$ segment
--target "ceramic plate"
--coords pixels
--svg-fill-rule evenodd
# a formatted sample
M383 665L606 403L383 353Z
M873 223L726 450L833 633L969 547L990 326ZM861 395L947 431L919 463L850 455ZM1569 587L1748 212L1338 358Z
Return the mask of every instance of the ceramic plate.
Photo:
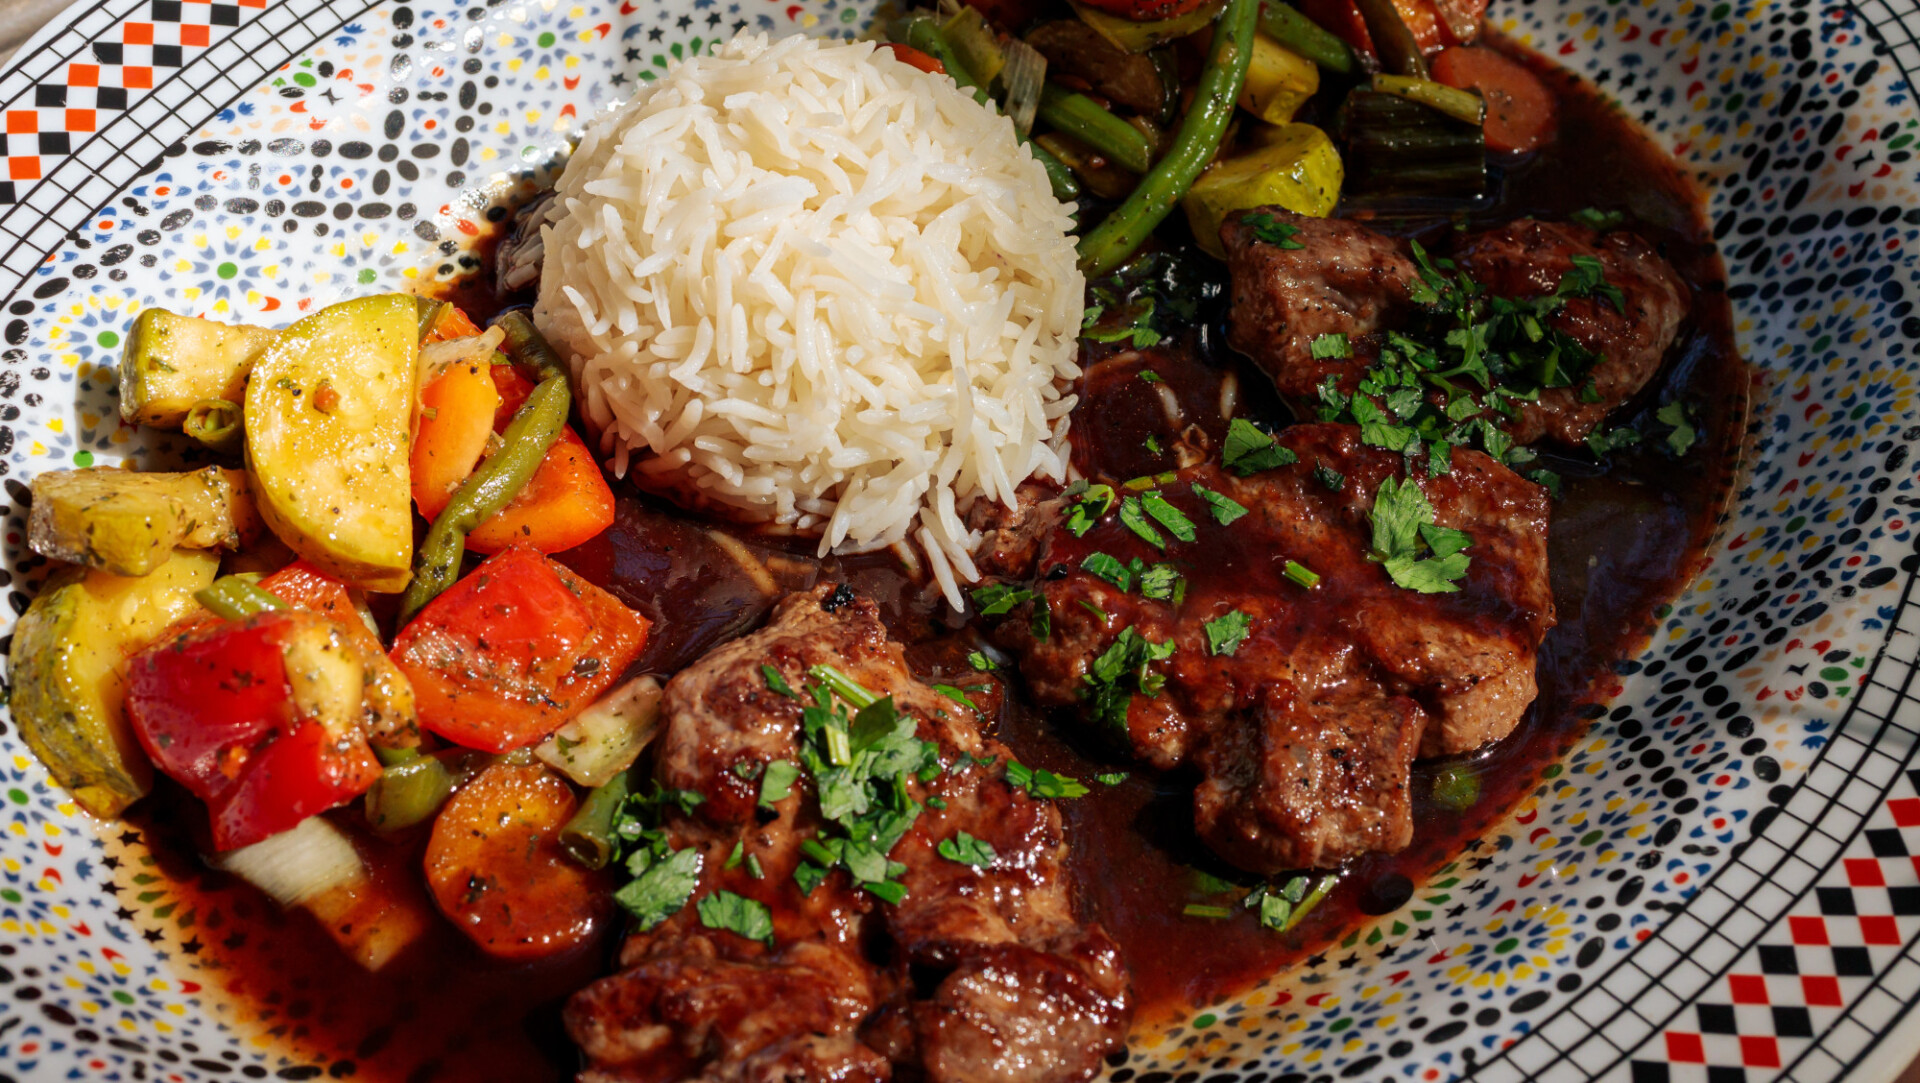
M1582 740L1504 822L1419 884L1410 901L1265 985L1137 1040L1111 1079L1627 1080L1891 1079L1920 1049L1920 825L1917 477L1920 208L1914 157L1920 10L1912 0L1721 2L1715 0L1495 0L1493 23L1599 85L1701 177L1726 260L1740 348L1767 376L1753 428L1756 461L1702 577L1667 609ZM131 315L141 304L275 326L341 297L453 279L478 267L477 240L590 116L672 62L740 29L854 35L871 17L866 0L629 0L625 3L263 0L101 0L72 7L0 76L0 338L0 468L6 495L5 625L24 609L43 569L23 548L25 483L41 470L139 458L158 450L117 421L113 371ZM215 948L244 923L246 899L179 895L133 829L90 821L54 786L7 724L0 748L0 1080L303 1079L354 1075L354 1049L305 1045L295 1003L237 996Z

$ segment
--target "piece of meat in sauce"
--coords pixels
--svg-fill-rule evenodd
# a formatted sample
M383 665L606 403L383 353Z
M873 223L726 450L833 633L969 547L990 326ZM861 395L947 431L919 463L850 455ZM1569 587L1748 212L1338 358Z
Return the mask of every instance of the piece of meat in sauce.
M1047 1083L1088 1078L1124 1042L1130 1011L1127 979L1116 949L1102 929L1076 920L1059 810L1004 781L1005 748L984 736L973 712L914 678L871 602L824 586L783 599L765 629L717 648L669 681L655 775L663 787L696 790L706 798L691 814L669 814L671 845L699 847L705 862L695 899L659 927L632 936L621 948L621 971L576 994L566 1010L567 1027L593 1064L583 1081L674 1079L823 1081L909 1078ZM967 763L909 788L924 808L890 854L907 894L897 906L878 902L837 870L807 895L793 880L803 843L822 827L818 802L806 777L770 810L759 807L759 773L774 760L798 762L803 703L771 690L761 667L772 666L793 689L804 689L812 665L834 666L917 721L918 736L937 745L942 764ZM768 905L775 929L769 945L702 925L697 900L721 888ZM963 831L990 844L996 857L985 870L943 857L936 847ZM737 843L758 861L759 879L744 862L725 868Z
M1549 506L1545 491L1479 452L1455 448L1449 472L1428 478L1425 458L1411 460L1416 481L1435 509L1437 524L1470 534L1469 566L1457 592L1425 594L1398 587L1369 555L1375 491L1409 462L1400 455L1365 446L1354 426L1315 424L1287 428L1278 439L1299 461L1241 478L1212 463L1183 470L1157 492L1196 525L1191 543L1165 536L1163 553L1110 513L1079 538L1064 524L1045 535L1031 570L1052 624L1044 638L1034 632L1030 605L1017 608L993 630L997 642L1016 653L1033 696L1046 704L1082 704L1089 725L1112 727L1086 711L1093 665L1128 630L1152 643L1173 642L1173 656L1148 666L1166 682L1156 695L1133 694L1119 740L1156 768L1192 763L1203 773L1193 811L1199 836L1231 863L1258 872L1329 866L1361 853L1397 851L1411 839L1409 768L1415 757L1468 750L1510 733L1534 697L1537 648L1554 619L1545 555ZM1186 580L1179 602L1144 598L1136 582L1126 591L1083 566L1097 552L1126 564L1170 563ZM1211 653L1206 625L1237 610L1248 618L1246 637L1230 655ZM1223 527L1192 488L1197 484L1238 502L1248 513ZM1311 590L1284 576L1289 559L1321 576ZM1339 489L1330 488L1321 467L1343 476Z
M1329 375L1349 394L1379 353L1385 331L1404 330L1425 316L1409 292L1418 275L1408 243L1348 220L1311 218L1271 207L1254 210L1293 230L1294 248L1261 241L1243 213L1230 219L1222 231L1232 282L1229 342L1272 377L1278 390L1308 417L1318 408L1320 388ZM1459 239L1450 252L1458 267L1493 296L1525 301L1553 294L1578 256L1597 260L1607 284L1620 290L1621 308L1601 296L1571 298L1546 322L1598 356L1584 402L1580 387L1542 389L1537 402L1515 402L1519 416L1504 425L1522 445L1546 438L1576 446L1609 414L1653 378L1689 310L1689 294L1678 273L1639 236L1622 230L1601 234L1579 225L1522 219ZM1330 332L1348 335L1351 358L1314 358L1312 340Z

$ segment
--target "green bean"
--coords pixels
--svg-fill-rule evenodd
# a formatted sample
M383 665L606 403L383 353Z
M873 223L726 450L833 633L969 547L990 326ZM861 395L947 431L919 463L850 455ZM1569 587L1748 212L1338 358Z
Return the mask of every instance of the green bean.
M400 621L403 626L429 602L457 579L468 533L507 506L534 475L565 424L572 401L567 376L557 374L542 380L515 414L502 435L502 447L469 475L431 525L415 556L414 573L403 598Z
M1423 53L1411 30L1399 14L1392 0L1355 0L1384 66L1393 74L1425 79L1429 77L1429 70Z
M285 601L242 577L230 575L215 580L212 584L196 592L195 598L206 609L227 620L240 620L263 612L289 608Z
M222 453L237 453L245 442L241 405L229 400L213 398L198 401L190 409L182 425L185 434L203 446Z
M1090 98L1050 83L1043 87L1037 115L1058 131L1073 137L1131 172L1144 174L1152 166L1152 149L1144 135Z
M418 317L419 336L423 339L433 330L446 306L447 302L430 298L415 296L415 301Z
M369 823L376 831L387 832L402 830L431 818L451 795L461 780L460 776L438 757L414 752L410 757L388 765L366 794L364 810Z
M567 369L551 346L533 324L525 310L514 310L500 316L492 322L505 332L504 350L536 384L557 376L566 377Z
M1125 202L1079 242L1080 267L1089 278L1105 274L1126 261L1169 213L1217 153L1245 80L1260 0L1231 0L1215 28L1212 43L1191 104L1170 149L1141 181Z
M1034 157L1045 170L1056 199L1063 203L1075 202L1079 197L1081 192L1079 181L1061 160L1036 142L1029 141L1027 145Z
M613 836L614 820L632 790L632 769L620 772L603 785L590 791L575 814L562 828L559 835L559 844L578 864L590 869L604 868L614 854L617 840Z
M941 63L947 74L961 89L973 89L975 101L984 105L992 100L959 58L934 20L926 16L915 16L896 28L896 36L904 39L905 43L933 57ZM1020 137L1046 171L1056 199L1064 203L1078 200L1081 187L1068 168L1056 157L1025 137Z
M1272 0L1264 5L1259 21L1260 29L1279 44L1312 61L1323 69L1342 74L1350 74L1355 66L1352 50L1344 41L1288 4Z

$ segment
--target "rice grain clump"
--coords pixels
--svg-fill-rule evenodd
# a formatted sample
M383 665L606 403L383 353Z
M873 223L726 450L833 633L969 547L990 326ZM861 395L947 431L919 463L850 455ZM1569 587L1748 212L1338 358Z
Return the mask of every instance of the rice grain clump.
M573 366L587 416L602 429L616 469L684 501L820 534L823 555L918 542L943 592L958 606L960 582L976 578L964 513L975 499L1012 503L1016 486L1031 476L1065 478L1067 419L1083 302L1068 214L1008 121L942 77L921 72L866 44L741 35L711 56L690 58L641 90L633 102L590 126L559 182L543 239L545 255L535 319Z

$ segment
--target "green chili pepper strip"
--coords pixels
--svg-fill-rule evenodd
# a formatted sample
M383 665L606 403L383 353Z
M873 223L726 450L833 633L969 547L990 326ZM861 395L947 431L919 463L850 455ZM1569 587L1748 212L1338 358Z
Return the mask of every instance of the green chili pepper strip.
M200 400L191 407L183 423L183 430L187 436L211 450L224 453L237 453L242 446L244 435L241 404L216 398Z
M981 87L950 45L936 22L931 17L917 16L907 20L896 29L895 36L910 46L933 57L941 63L947 74L960 88L973 90L976 101L984 105L991 100L986 90ZM1056 199L1062 202L1073 202L1079 198L1082 189L1070 169L1055 156L1024 136L1020 141L1028 147L1033 155L1046 171Z
M1275 1L1265 4L1259 21L1260 29L1279 44L1312 61L1325 70L1348 75L1354 70L1354 59L1351 49L1344 41L1288 4Z
M613 833L614 820L632 790L630 771L622 771L601 786L591 790L574 815L562 828L558 837L560 845L575 862L589 869L599 869L606 866L614 854L616 843Z
M1104 275L1126 261L1169 213L1217 152L1236 105L1250 61L1253 34L1261 0L1231 0L1215 28L1205 67L1197 83L1195 95L1171 148L1140 182L1124 204L1079 242L1080 267L1089 279Z
M542 380L513 417L502 436L503 446L470 474L431 525L416 554L414 572L403 599L401 621L402 626L457 579L468 533L508 505L533 476L567 421L571 398L567 375L557 373Z
M398 831L422 822L432 817L452 794L459 781L455 773L437 756L416 754L411 758L387 766L365 795L365 814L370 825L380 832Z
M1152 148L1140 130L1120 119L1090 98L1049 83L1043 87L1037 115L1055 129L1084 143L1119 166L1135 173L1144 173L1152 167Z
M227 576L217 579L207 587L196 592L195 597L204 608L227 620L240 620L263 612L289 608L286 602L277 596L238 576Z

